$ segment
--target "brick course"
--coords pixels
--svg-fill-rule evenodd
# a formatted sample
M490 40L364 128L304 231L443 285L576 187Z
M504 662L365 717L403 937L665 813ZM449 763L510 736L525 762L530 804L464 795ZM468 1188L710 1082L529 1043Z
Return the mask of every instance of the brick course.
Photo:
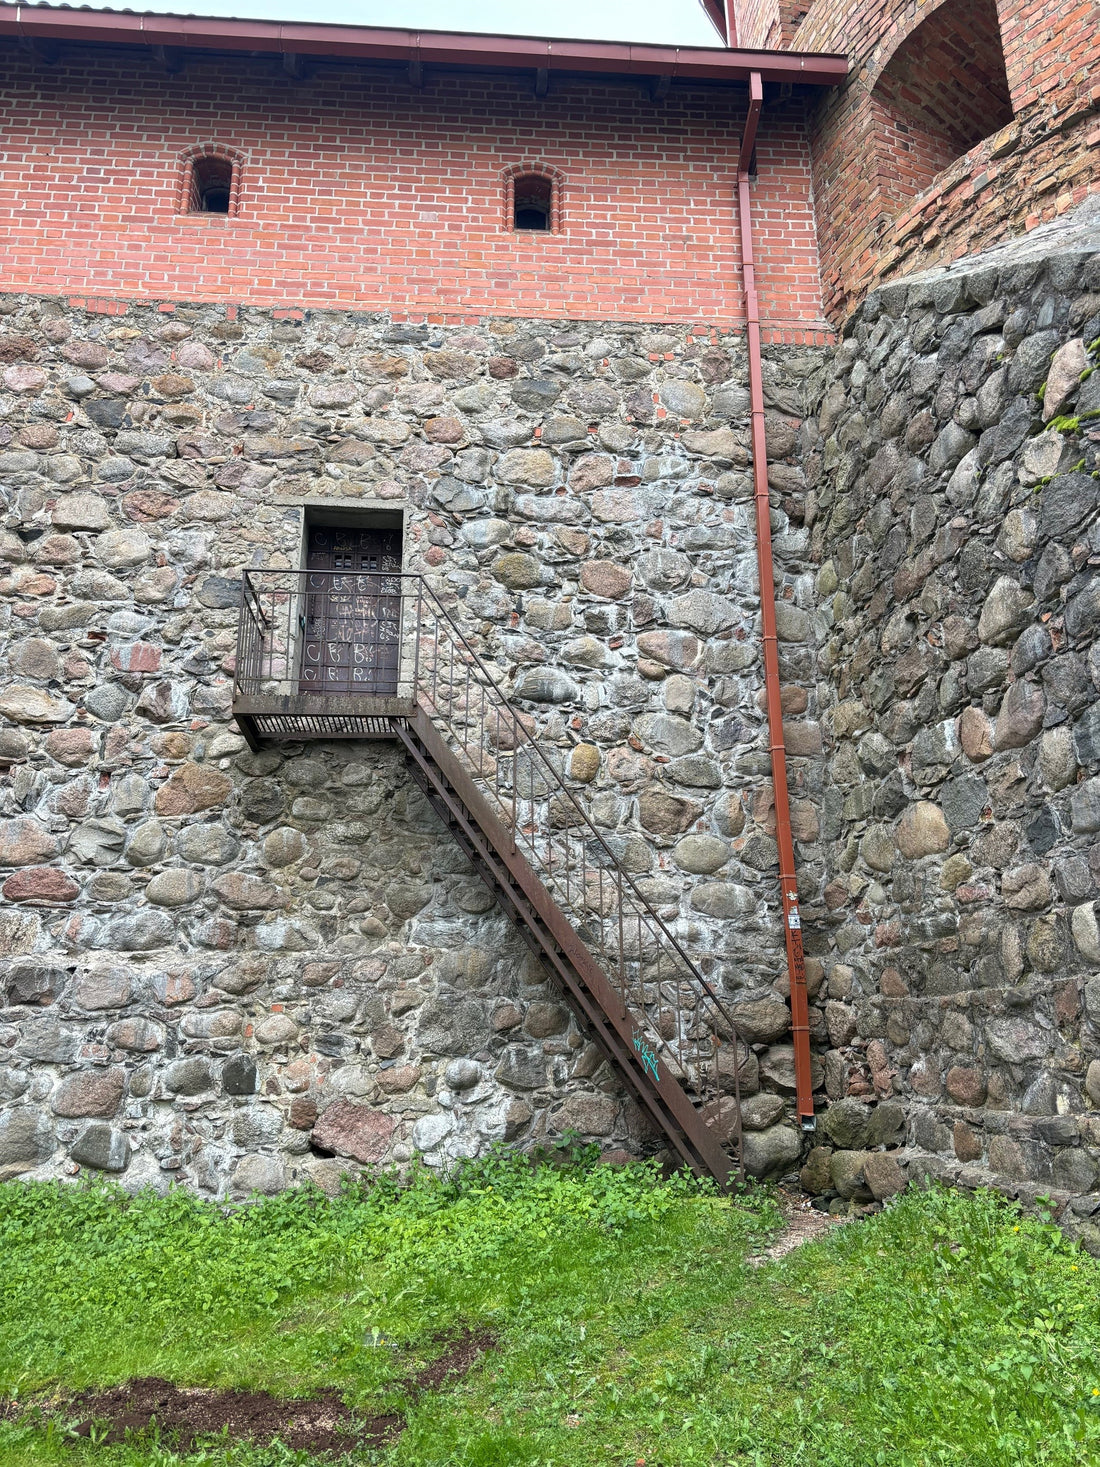
M304 84L291 83L272 62L189 58L181 75L156 74L150 62L87 50L87 61L47 68L10 54L0 73L0 114L6 143L0 165L0 218L7 240L6 287L84 297L173 298L471 315L487 310L544 317L738 321L743 316L734 194L735 147L745 99L735 91L678 91L658 104L633 83L557 83L548 98L535 98L522 78L432 76L422 91L368 68L323 67ZM806 130L801 98L769 111L759 144L760 178L755 188L763 316L779 332L823 325ZM179 214L180 154L210 141L243 155L238 217ZM562 233L523 235L502 227L503 172L514 164L556 167L562 175Z

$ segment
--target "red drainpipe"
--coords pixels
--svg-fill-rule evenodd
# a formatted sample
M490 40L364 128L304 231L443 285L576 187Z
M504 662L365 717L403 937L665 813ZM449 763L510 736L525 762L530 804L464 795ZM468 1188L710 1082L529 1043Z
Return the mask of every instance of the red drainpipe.
M812 1090L806 979L790 812L786 755L782 717L765 428L760 323L752 233L750 173L763 97L761 75L751 73L749 106L738 162L739 213L749 365L752 458L766 697L774 794L780 882L788 965L796 1087L797 1110L803 1128L810 1131L815 1125Z

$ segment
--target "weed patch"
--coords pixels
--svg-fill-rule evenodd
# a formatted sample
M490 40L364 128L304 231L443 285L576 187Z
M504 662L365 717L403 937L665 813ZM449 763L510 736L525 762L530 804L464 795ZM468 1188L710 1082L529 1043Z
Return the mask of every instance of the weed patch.
M780 1217L765 1191L730 1200L687 1178L662 1179L651 1167L599 1168L583 1155L551 1167L500 1153L445 1180L417 1171L406 1188L390 1177L335 1198L289 1193L230 1213L183 1193L130 1198L114 1189L11 1184L0 1189L0 1372L8 1419L0 1419L0 1467L291 1467L322 1460L319 1444L294 1435L289 1420L302 1400L334 1416L329 1450L378 1467L587 1467L756 1467L1075 1467L1100 1460L1100 1265L1065 1241L1055 1227L987 1194L911 1193L881 1214L760 1264ZM154 1376L182 1391L268 1393L285 1419L279 1432L249 1441L211 1418L208 1433L138 1418L123 1441L72 1402ZM493 1338L495 1348L452 1370L441 1366L448 1344ZM405 1428L386 1437L343 1425L391 1416ZM81 1420L97 1422L97 1437L72 1435Z

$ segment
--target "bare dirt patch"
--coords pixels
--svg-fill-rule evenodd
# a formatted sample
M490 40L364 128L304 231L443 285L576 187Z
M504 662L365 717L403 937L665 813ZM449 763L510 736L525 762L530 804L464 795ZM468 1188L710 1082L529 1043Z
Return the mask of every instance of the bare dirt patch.
M400 1413L369 1414L353 1410L332 1390L304 1399L279 1399L266 1392L182 1387L156 1377L145 1377L77 1397L66 1409L66 1415L80 1419L75 1432L86 1437L95 1432L97 1441L114 1444L154 1426L175 1439L181 1449L188 1449L200 1438L227 1432L231 1438L266 1444L277 1438L292 1448L343 1455L358 1447L383 1445L399 1436L406 1422ZM415 1399L464 1377L496 1342L487 1330L467 1330L457 1337L450 1337L442 1354L419 1371L394 1383L391 1388Z
M468 1330L451 1342L449 1348L439 1357L425 1367L405 1383L405 1388L414 1398L423 1393L436 1391L452 1380L462 1378L474 1367L482 1355L493 1348L496 1342L494 1336L487 1330Z
M403 1418L397 1415L357 1418L333 1391L310 1399L280 1400L266 1392L182 1388L157 1377L145 1377L82 1396L72 1403L71 1412L83 1418L76 1428L77 1435L90 1436L96 1423L107 1423L96 1439L105 1443L123 1442L128 1432L138 1433L156 1425L163 1434L174 1436L183 1450L191 1447L197 1438L227 1431L232 1438L266 1443L277 1437L289 1446L321 1452L346 1452L361 1444L381 1444L401 1430Z
M813 1208L808 1197L779 1188L777 1200L784 1218L785 1226L769 1247L747 1260L750 1266L758 1267L781 1258L808 1242L816 1240L836 1228L853 1220L848 1216L832 1216Z

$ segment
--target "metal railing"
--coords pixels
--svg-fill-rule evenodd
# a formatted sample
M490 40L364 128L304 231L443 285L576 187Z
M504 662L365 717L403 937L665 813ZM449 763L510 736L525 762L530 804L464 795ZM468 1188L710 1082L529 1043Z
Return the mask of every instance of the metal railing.
M748 1055L728 1007L700 965L716 963L709 955L695 962L622 864L615 850L616 836L601 833L569 785L565 751L538 743L535 717L512 706L496 675L469 642L454 617L423 577L410 574L246 571L244 582L235 692L240 696L318 694L340 700L349 694L405 698L418 704L489 802L494 813L603 970L630 1021L637 1062L656 1079L661 1062L737 1151L740 1147L740 1071ZM327 650L319 647L322 629L334 630Z
M421 577L383 572L248 570L243 573L234 696L328 696L413 697L416 684L416 653L422 586Z

